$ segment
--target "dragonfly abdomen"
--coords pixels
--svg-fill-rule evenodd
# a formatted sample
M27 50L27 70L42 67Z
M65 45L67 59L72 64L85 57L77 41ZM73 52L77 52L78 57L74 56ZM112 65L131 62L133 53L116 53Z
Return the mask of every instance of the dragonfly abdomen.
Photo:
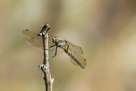
M84 67L79 60L72 55L72 54L67 51L64 52L69 55L75 62L83 68L84 68Z

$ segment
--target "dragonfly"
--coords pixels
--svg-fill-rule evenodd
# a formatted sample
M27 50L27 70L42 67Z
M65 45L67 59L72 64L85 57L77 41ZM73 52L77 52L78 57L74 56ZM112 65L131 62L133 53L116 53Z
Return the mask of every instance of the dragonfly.
M83 68L84 69L86 65L86 59L81 56L83 53L83 52L82 48L76 45L71 42L64 39L62 39L58 37L54 36L56 37L52 37L52 43L54 44L49 47L51 49L52 47L54 51L55 49L55 53L54 56L50 57L49 60L57 56L57 52L58 48L60 48L70 57L70 61L75 65L77 65ZM42 37L36 35L39 34L33 31L25 30L23 30L22 33L23 34L30 40L27 40L27 43L32 46L41 51L43 51L42 46Z

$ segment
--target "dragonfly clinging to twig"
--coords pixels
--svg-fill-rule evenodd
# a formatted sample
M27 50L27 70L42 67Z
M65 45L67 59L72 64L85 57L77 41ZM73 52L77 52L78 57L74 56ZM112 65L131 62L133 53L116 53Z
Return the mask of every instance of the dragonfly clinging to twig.
M52 58L56 56L57 54L57 49L58 47L62 48L65 52L65 53L69 55L70 58L71 56L71 59L70 59L73 64L76 64L82 67L83 69L85 65L86 67L86 59L85 59L81 56L83 53L82 48L76 45L75 45L72 43L66 40L60 40L59 37L54 37L53 36L52 41L54 44L55 45L50 46L50 48L56 46L55 55L50 58Z
M53 55L51 58L48 59L50 59L54 58L57 54L57 49L59 48L63 49L65 53L69 56L72 63L76 65L78 65L83 68L86 66L86 59L85 59L81 56L83 53L83 52L82 48L76 45L75 45L72 43L68 41L63 39L59 39L59 37L53 37L52 39L53 45L49 47L51 48L54 47L56 48L55 51L54 57ZM29 44L35 47L40 50L42 50L42 38L39 36L37 36L37 33L32 31L26 30L25 30L21 32L23 33L23 34L27 36L27 38L29 38L28 42L27 40L28 44Z

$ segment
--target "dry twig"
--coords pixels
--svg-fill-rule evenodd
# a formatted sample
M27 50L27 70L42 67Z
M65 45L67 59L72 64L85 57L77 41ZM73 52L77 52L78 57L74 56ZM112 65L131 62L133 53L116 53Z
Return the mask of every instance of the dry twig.
M54 79L50 77L52 76L51 75L49 67L49 63L48 58L49 60L48 46L48 37L49 33L48 35L50 27L49 24L45 24L45 26L44 24L41 30L38 34L40 36L42 36L43 42L43 47L44 57L43 64L39 65L39 67L42 71L44 73L44 77L45 83L46 91L52 91L53 83Z

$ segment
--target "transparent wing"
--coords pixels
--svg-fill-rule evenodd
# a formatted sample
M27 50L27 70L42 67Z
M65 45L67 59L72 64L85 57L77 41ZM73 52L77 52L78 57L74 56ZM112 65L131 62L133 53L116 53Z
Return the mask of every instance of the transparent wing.
M23 30L22 33L23 34L28 38L27 43L37 49L41 51L43 51L42 41L42 37L41 36L37 36L38 33L34 32L35 31Z
M72 58L70 60L73 64L81 66L83 69L85 65L86 67L86 59L85 59L72 48L74 47L69 46L69 47L68 51L70 55L68 55Z
M27 42L28 44L42 52L43 52L43 48L42 41L36 41L34 38L32 39L27 40Z
M83 54L83 52L82 48L74 44L69 41L67 41L68 44L72 50L81 55Z
M28 38L33 40L34 39L36 41L42 41L42 40L41 36L37 36L38 33L34 32L35 31L30 31L26 29L27 30L23 30L22 33L23 34Z

